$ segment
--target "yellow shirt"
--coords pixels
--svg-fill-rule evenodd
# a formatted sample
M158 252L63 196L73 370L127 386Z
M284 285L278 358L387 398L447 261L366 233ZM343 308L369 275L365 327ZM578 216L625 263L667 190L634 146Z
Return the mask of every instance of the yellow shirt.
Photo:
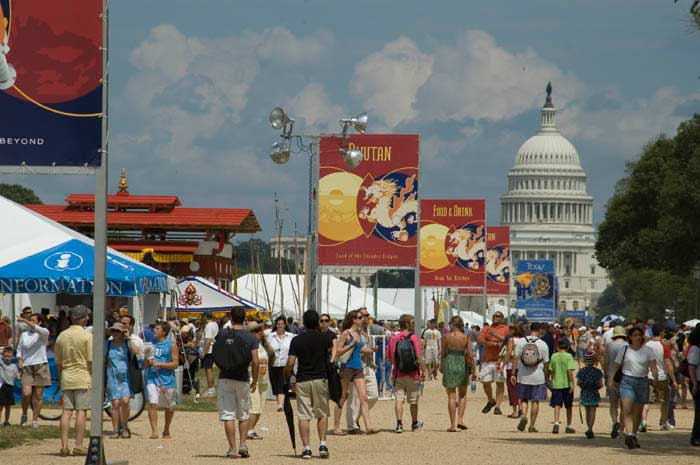
M56 364L61 366L61 390L90 389L92 385L91 368L93 356L92 348L93 336L80 325L73 325L60 334L56 341L54 350L55 360Z

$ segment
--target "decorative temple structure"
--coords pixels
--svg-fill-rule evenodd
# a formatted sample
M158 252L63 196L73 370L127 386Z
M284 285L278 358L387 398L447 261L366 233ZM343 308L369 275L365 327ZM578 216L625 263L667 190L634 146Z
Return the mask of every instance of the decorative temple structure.
M125 169L122 170L118 193L108 196L108 245L118 251L178 278L193 275L202 277L216 283L221 289L230 290L230 284L234 276L235 258L230 240L238 233L256 233L262 230L252 209L217 208L185 208L177 196L157 195L133 195L129 192ZM66 199L66 205L25 205L30 209L70 228L89 236L93 236L95 199L93 194L70 194Z

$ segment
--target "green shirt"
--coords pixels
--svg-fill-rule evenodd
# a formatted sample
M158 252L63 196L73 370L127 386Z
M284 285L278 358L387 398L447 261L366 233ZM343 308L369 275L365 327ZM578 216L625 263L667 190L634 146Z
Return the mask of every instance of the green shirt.
M551 358L549 364L549 369L552 374L552 389L566 389L570 387L570 384L568 375L568 371L576 369L573 356L567 352L556 352Z

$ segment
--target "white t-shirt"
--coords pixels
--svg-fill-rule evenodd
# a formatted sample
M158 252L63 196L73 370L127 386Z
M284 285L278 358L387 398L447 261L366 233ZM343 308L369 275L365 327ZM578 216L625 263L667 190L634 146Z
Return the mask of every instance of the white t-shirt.
M33 366L48 362L46 349L49 341L49 330L40 326L36 325L34 330L29 330L22 333L20 337L17 349L17 356L22 358L23 366Z
M644 345L653 351L654 358L656 362L658 373L658 381L664 381L668 379L664 362L664 349L662 343L654 340L650 340ZM652 374L649 370L648 375L649 380L654 378Z
M277 332L273 332L266 338L269 345L275 353L274 367L286 367L291 340L295 337L295 334L287 332L282 336L278 336Z
M605 331L602 337L602 342L603 346L607 347L612 341L613 332L614 328L610 328L606 331Z
M622 371L624 375L641 378L646 378L648 373L650 360L655 360L655 356L653 350L647 346L643 346L638 350L634 350L630 344L625 352L624 350L619 351L615 361L616 364L622 364Z
M218 324L214 321L210 321L205 325L204 333L203 344L206 344L206 340L211 339L215 339L218 334L219 330ZM208 349L207 354L211 354L213 349L213 340Z
M517 365L518 375L517 379L518 383L528 385L540 385L545 383L545 376L544 363L549 362L549 350L547 344L539 338L529 336L525 338L521 338L515 341L515 357L518 361ZM534 342L537 346L541 360L539 364L535 366L525 366L520 359L524 346L529 342Z
M687 360L689 365L695 365L696 381L700 382L700 347L696 346L691 346L689 350ZM692 369L692 366L688 368Z
M439 342L441 338L440 332L436 329L430 330L432 329L426 329L423 334L423 338L426 342L426 349L437 350L439 346Z

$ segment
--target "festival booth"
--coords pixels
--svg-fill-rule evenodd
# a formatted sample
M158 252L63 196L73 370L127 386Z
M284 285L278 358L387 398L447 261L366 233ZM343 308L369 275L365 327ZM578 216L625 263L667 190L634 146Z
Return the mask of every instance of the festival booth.
M264 306L272 311L273 315L284 314L298 319L304 310L305 280L304 275L248 274L238 278L237 283L238 295L250 301ZM334 319L343 318L348 311L362 307L367 307L371 315L375 315L372 295L363 289L329 275L322 275L322 299L321 312L330 314ZM413 306L409 309L402 309L378 299L377 310L377 319L382 320L398 320L402 313L412 313Z
M233 294L219 287L210 281L200 277L190 276L178 281L176 289L177 298L174 302L174 309L179 318L200 318L203 312L211 312L215 318L220 318L229 312L232 307L241 306L245 307L247 317L255 319L270 319L271 313L265 307Z

